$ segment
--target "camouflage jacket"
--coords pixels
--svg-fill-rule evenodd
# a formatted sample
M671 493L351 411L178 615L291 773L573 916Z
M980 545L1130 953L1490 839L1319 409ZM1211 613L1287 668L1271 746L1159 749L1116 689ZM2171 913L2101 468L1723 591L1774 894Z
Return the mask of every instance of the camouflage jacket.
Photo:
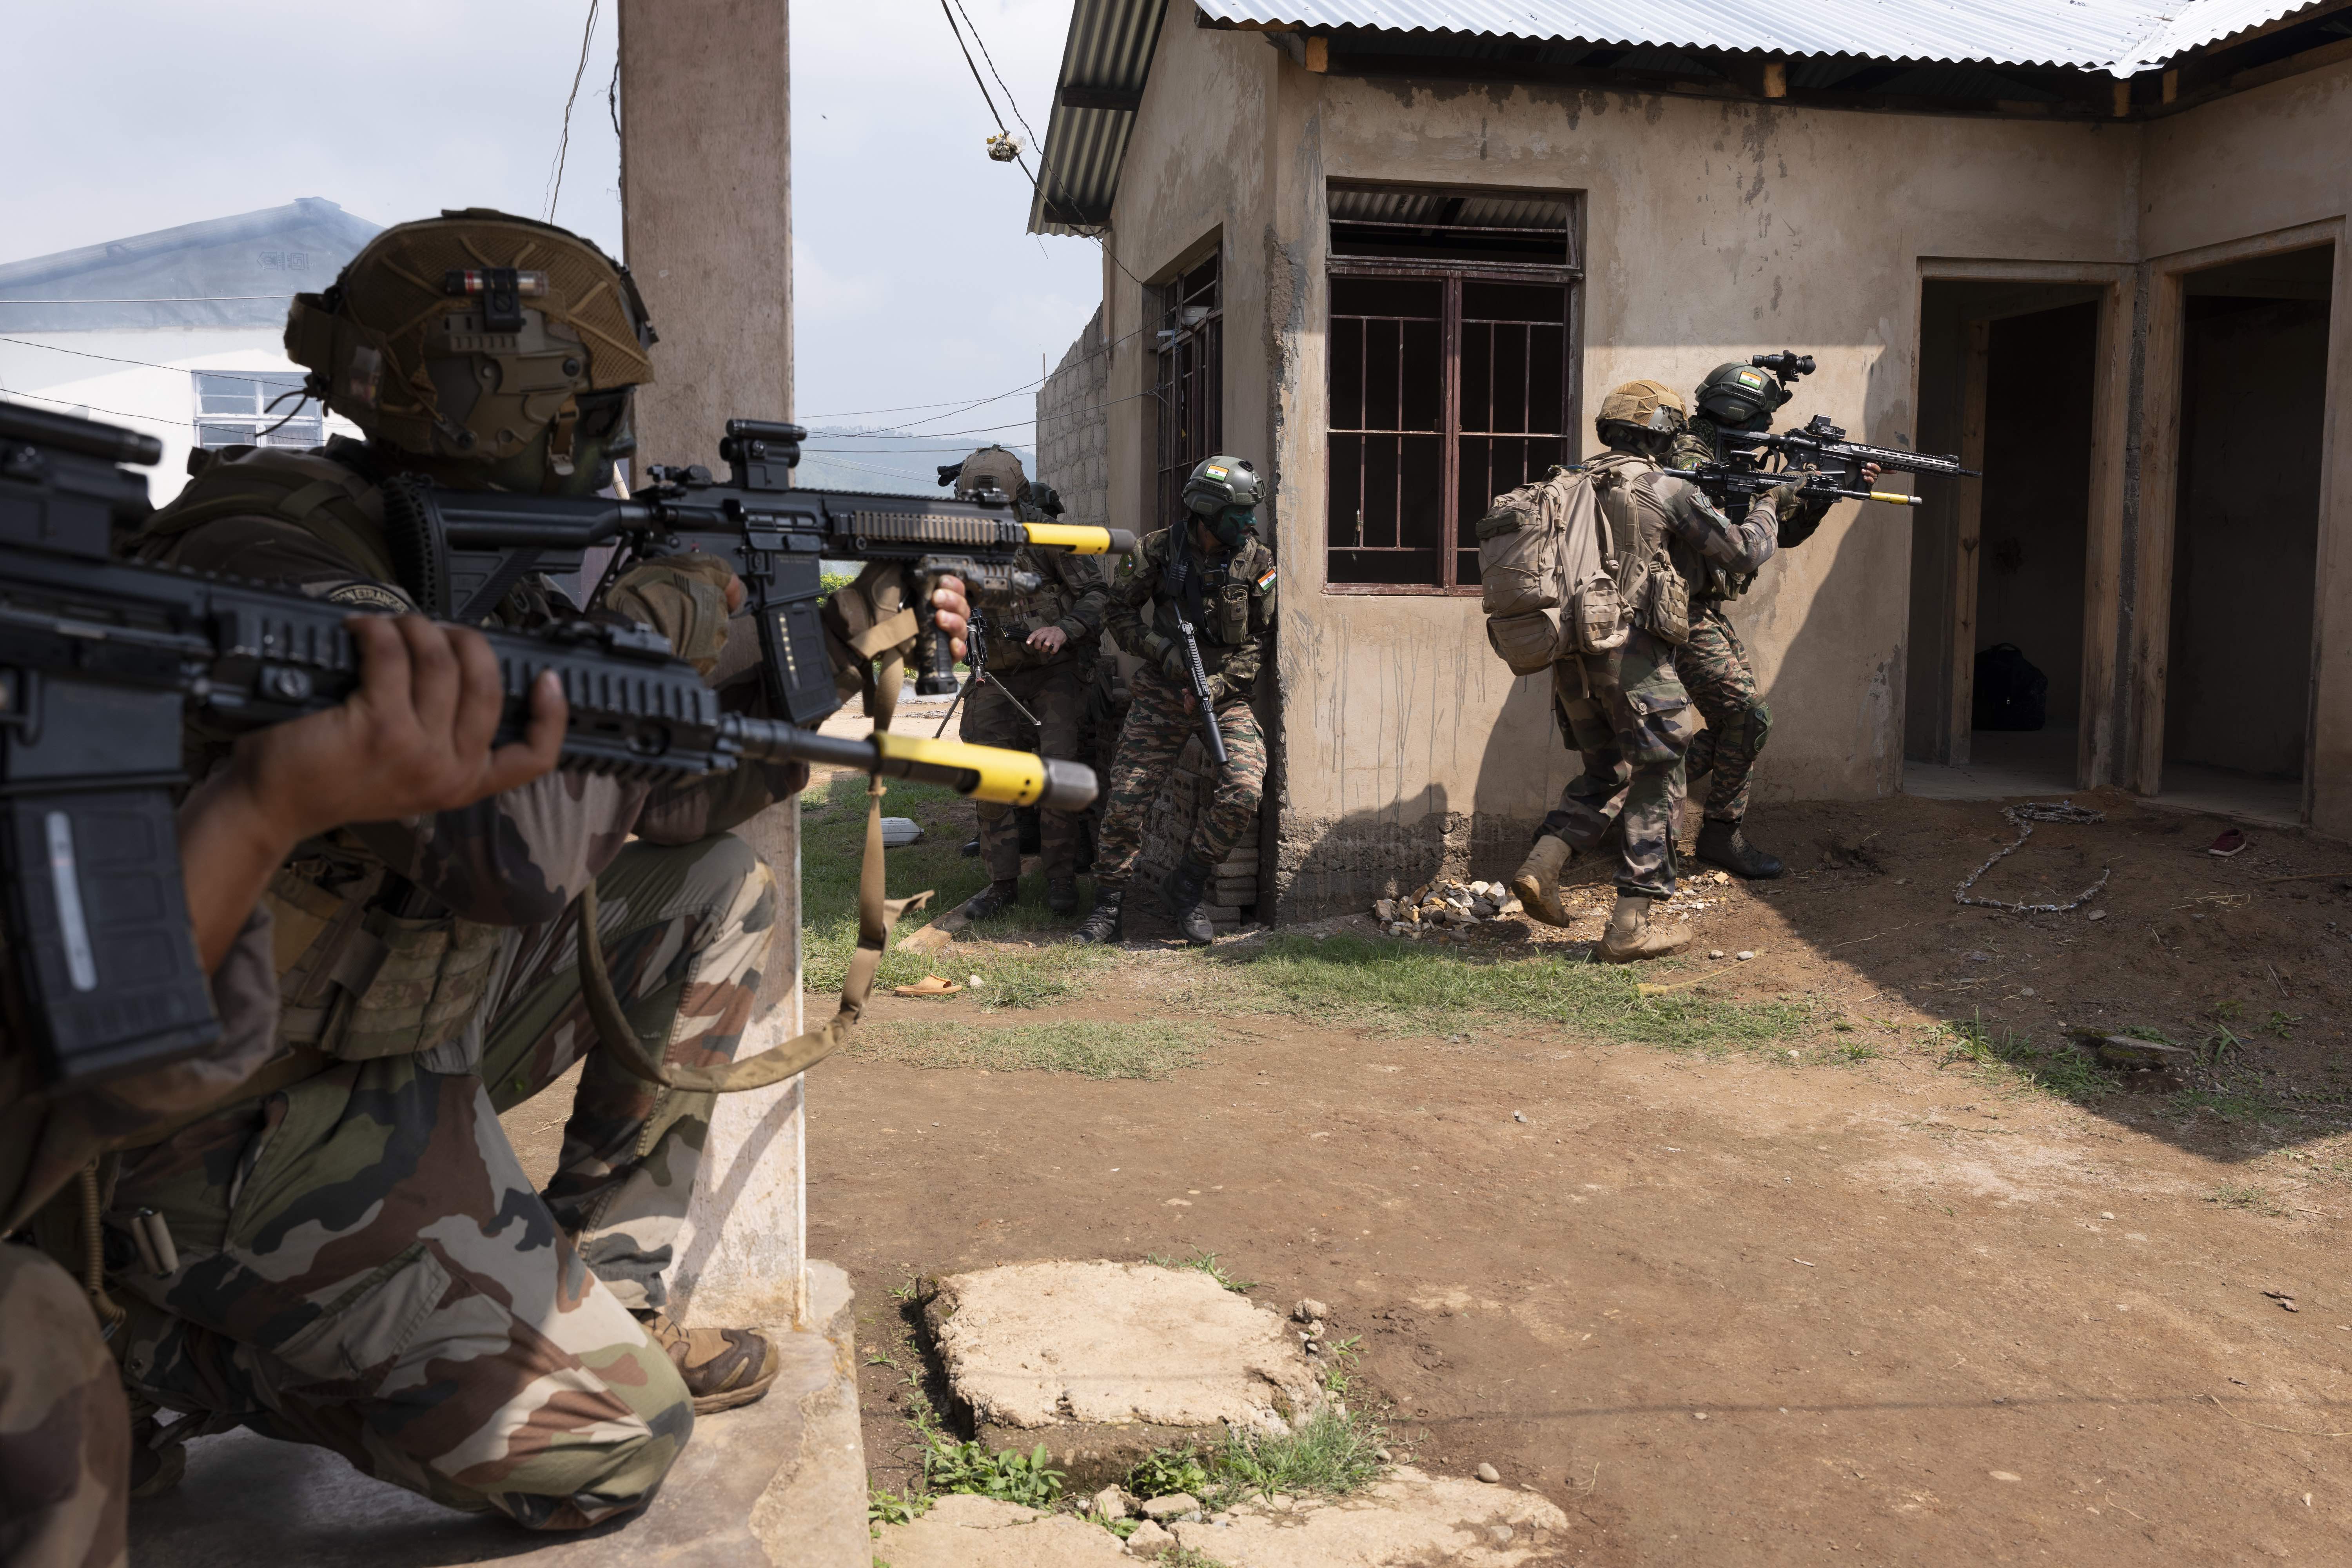
M1108 587L1097 561L1065 549L1024 546L1017 554L1016 570L1035 573L1043 581L1041 587L1011 605L992 607L983 612L988 637L988 668L1004 674L1065 663L1092 661L1104 626ZM1048 626L1058 626L1068 639L1061 649L1050 656L1026 645L1032 633Z
M1633 452L1611 451L1585 465L1588 472L1618 468L1636 495L1648 503L1645 510L1664 535L1672 563L1695 588L1711 572L1742 574L1749 579L1775 552L1775 511L1769 497L1761 497L1738 520L1718 510L1700 488L1681 474Z
M0 1237L16 1231L103 1149L140 1140L140 1135L219 1102L277 1053L278 988L272 963L270 921L266 909L255 910L210 981L214 1003L224 1026L222 1038L211 1052L160 1068L64 1096L47 1096L37 1088L32 1056L0 1039Z
M1201 656L1215 697L1248 690L1258 679L1275 620L1276 573L1272 552L1252 532L1234 550L1206 558L1188 550L1188 576L1197 573L1200 605L1193 618ZM1178 600L1191 604L1190 592L1164 593L1171 554L1178 538L1174 530L1164 529L1145 537L1122 563L1109 589L1108 624L1111 636L1124 650L1163 670L1171 648L1178 646ZM1157 601L1148 626L1143 606Z
M1677 439L1668 459L1668 467L1683 470L1719 461L1717 423L1703 416L1693 418L1684 435ZM1777 521L1776 542L1779 548L1792 548L1804 542L1817 531L1832 503L1817 500L1803 502L1786 519ZM1756 574L1713 567L1704 574L1704 580L1693 583L1693 598L1704 600L1727 600L1741 596L1752 586Z

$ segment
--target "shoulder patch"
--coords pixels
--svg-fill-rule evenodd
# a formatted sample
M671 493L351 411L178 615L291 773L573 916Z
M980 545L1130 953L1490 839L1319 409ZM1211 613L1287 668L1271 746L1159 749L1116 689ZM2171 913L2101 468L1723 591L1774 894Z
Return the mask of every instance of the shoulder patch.
M1277 570L1270 565L1255 581L1256 591L1262 594L1273 587L1276 581Z
M410 613L415 607L395 590L373 583L352 583L335 587L324 595L327 601L340 605L395 614Z

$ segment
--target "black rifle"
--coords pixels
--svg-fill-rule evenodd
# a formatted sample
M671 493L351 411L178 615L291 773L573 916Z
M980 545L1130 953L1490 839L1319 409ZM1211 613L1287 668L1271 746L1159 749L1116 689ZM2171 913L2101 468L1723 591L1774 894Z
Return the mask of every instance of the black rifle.
M937 635L929 599L940 576L956 574L975 606L1003 605L1043 584L1015 563L1024 545L1062 546L1087 553L1131 552L1134 537L1122 530L1021 521L1012 499L992 489L967 499L795 489L790 479L805 432L798 426L731 418L719 450L730 468L723 484L703 468L650 468L654 484L629 500L567 499L443 489L409 476L386 485L386 537L404 584L426 606L464 623L484 616L527 572L577 572L590 548L617 543L605 582L633 562L695 550L725 557L741 580L761 636L770 699L794 724L814 724L838 707L820 617L820 563L826 559L898 562L919 581L913 605L929 646L915 688L919 695L945 695L958 689L950 639Z
M1228 763L1227 752L1214 711L1210 688L1192 625L1180 613L1175 617L1179 635L1182 641L1190 685L1196 700L1203 727L1203 736L1215 763L1221 768Z
M976 611L971 619L966 631L966 679L935 731L935 736L941 735L958 708L976 687L984 684L993 684L1000 694L1029 725L1038 727L1040 721L999 680L992 681L987 671L988 646L991 635L986 613Z
M66 1089L176 1059L209 1046L219 1033L188 927L174 835L173 787L183 782L183 720L232 734L335 706L360 685L346 606L233 579L110 559L110 535L134 528L149 512L145 478L117 465L161 458L152 437L88 421L0 403L0 865L6 872L5 964L0 964L10 1036L32 1049L47 1082ZM814 763L943 784L985 799L1082 809L1097 794L1093 773L1076 763L914 737L836 738L721 710L718 694L654 632L575 620L531 633L488 630L508 700L499 741L521 735L537 677L554 669L571 709L563 751L568 764L641 780L726 772L743 761Z

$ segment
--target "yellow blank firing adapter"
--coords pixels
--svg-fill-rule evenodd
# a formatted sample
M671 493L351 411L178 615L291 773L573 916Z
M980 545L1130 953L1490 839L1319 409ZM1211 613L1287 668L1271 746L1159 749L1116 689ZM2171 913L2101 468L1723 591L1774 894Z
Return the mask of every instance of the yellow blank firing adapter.
M884 774L944 784L974 799L1016 805L1038 805L1055 810L1076 811L1092 805L1098 788L1095 773L1084 764L1013 751L927 737L881 733L871 738L878 758L877 770Z
M1868 499L1873 501L1899 506L1916 506L1924 503L1925 497L1905 493L1871 491Z
M1030 543L1034 545L1066 548L1078 554L1131 553L1137 546L1134 535L1129 531L1082 525L1053 523L1028 523L1024 525Z

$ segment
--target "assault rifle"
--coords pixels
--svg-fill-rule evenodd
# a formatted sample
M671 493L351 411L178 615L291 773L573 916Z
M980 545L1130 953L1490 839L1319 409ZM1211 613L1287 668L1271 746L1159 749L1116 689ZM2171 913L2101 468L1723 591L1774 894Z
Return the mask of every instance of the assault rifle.
M1717 461L1693 470L1690 477L1719 504L1733 497L1751 499L1784 483L1798 484L1803 500L1828 501L1853 500L1902 506L1924 505L1923 496L1872 490L1860 471L1867 464L1885 471L1935 475L1948 478L1981 478L1981 472L1964 468L1956 456L1940 456L1847 441L1845 429L1817 415L1802 428L1780 434L1717 428ZM1750 356L1750 365L1770 372L1780 383L1783 401L1798 378L1814 373L1815 358L1787 351ZM1764 467L1767 456L1778 460L1775 468Z
M350 609L291 591L109 557L111 534L136 527L149 511L145 478L118 465L157 461L162 448L151 437L78 418L0 403L0 868L6 872L4 987L10 1035L32 1049L47 1082L63 1089L163 1064L207 1047L219 1034L188 928L174 834L173 786L183 782L183 720L235 733L337 705L359 685L359 662L345 624ZM521 735L533 682L553 669L571 709L563 749L567 765L651 781L720 773L746 762L820 763L945 784L985 800L1082 809L1097 792L1093 772L1076 763L918 737L838 738L721 710L718 695L656 632L575 619L534 633L487 630L508 700L500 742Z
M1015 563L1024 545L1056 546L1086 553L1129 552L1136 542L1125 530L1021 521L1012 498L992 489L967 499L793 489L791 475L806 432L794 425L730 418L719 449L730 468L723 483L700 466L648 468L653 484L629 500L571 499L441 489L411 476L386 485L386 537L405 586L434 612L467 624L486 616L526 573L579 571L589 549L615 543L604 584L634 562L691 550L724 555L741 580L761 637L770 699L794 724L812 725L838 707L819 615L821 560L898 562L919 581L914 610L929 647L915 689L925 696L956 691L953 647L932 626L930 594L941 575L958 575L974 606L1003 605L1043 584Z
M1200 712L1203 727L1203 736L1214 763L1222 769L1228 762L1227 751L1214 710L1210 687L1199 649L1195 628L1180 612L1175 617L1178 630L1184 649L1189 682Z

